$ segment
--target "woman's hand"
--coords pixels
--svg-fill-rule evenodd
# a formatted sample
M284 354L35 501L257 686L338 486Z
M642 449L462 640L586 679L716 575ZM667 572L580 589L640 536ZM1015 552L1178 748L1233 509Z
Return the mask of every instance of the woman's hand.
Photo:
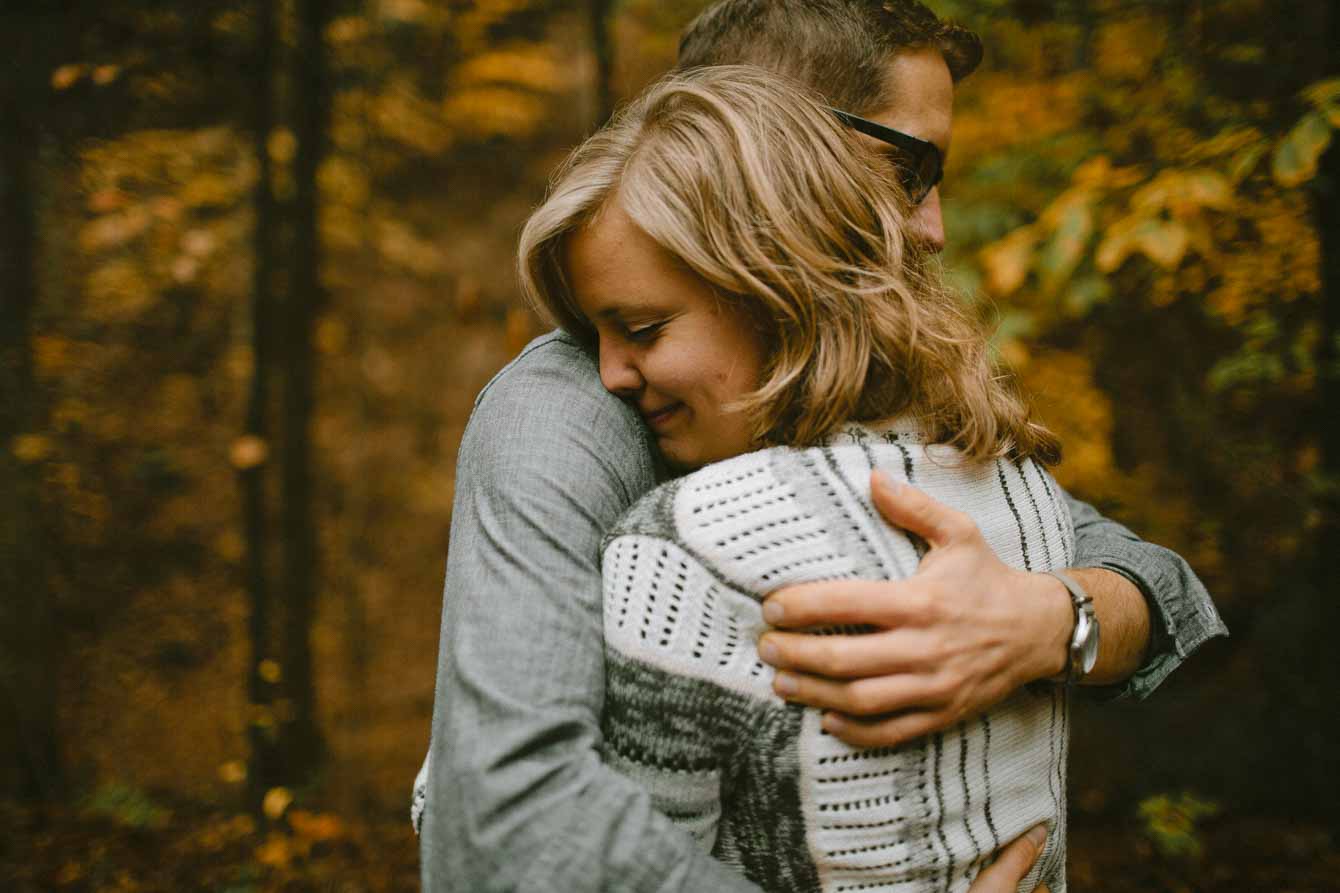
M872 477L872 499L888 521L925 539L930 547L914 576L898 581L832 581L792 586L775 592L764 603L764 618L777 629L760 638L759 655L779 670L773 688L786 699L831 711L822 720L827 731L856 746L890 746L945 728L991 707L1028 682L1061 673L1074 618L1069 594L1052 577L1015 570L997 559L971 518L877 472ZM831 625L875 626L876 632L859 635L815 635L784 631Z
M995 862L980 873L969 889L969 893L1014 893L1043 850L1046 839L1045 825L1038 825L1031 829L1003 850ZM1050 893L1045 885L1037 887L1034 893Z

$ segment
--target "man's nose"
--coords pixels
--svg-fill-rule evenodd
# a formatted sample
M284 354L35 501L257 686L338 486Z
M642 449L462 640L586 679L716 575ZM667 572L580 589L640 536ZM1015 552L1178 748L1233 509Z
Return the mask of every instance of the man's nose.
M916 208L911 219L911 235L922 247L935 253L941 252L945 245L945 237L940 199L939 187L935 187Z
M598 348L599 372L602 385L609 391L617 396L624 397L634 396L644 383L631 351L611 339L601 339Z

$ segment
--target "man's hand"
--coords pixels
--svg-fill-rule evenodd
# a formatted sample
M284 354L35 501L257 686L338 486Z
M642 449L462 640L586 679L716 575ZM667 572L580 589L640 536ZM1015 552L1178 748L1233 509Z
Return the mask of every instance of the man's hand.
M967 893L1013 893L1043 851L1046 839L1045 825L1037 825L1003 850L995 862L980 873ZM1048 893L1047 886L1039 886L1034 893Z
M915 575L902 581L834 581L793 586L772 593L764 603L764 619L781 630L848 624L875 626L876 632L854 636L816 635L774 630L761 637L759 651L764 660L778 668L774 689L786 699L829 710L822 723L827 730L855 746L891 746L947 727L993 706L1027 682L1062 673L1073 623L1073 606L1064 588L1051 577L1012 569L996 558L969 516L940 504L919 491L874 472L871 496L888 522L923 537L930 547Z

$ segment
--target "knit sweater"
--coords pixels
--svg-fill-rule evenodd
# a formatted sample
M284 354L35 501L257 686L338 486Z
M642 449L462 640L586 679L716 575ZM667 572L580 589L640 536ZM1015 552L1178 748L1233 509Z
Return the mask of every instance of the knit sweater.
M870 501L869 476L875 467L970 515L997 556L1009 566L1036 571L1064 568L1074 559L1071 519L1049 474L1031 461L964 464L949 447L928 445L914 424L901 423L878 431L853 425L822 448L763 450L718 463L655 489L632 508L605 540L603 571L607 684L603 724L606 762L649 790L655 807L691 833L712 855L773 891L964 891L996 851L1041 821L1048 825L1047 848L1019 890L1045 882L1056 893L1065 891L1065 815L1068 714L1065 688L1044 684L1026 687L983 715L896 748L856 749L823 732L817 709L788 704L772 693L773 671L757 655L762 597L781 586L822 579L902 579L914 574L926 544L883 523Z

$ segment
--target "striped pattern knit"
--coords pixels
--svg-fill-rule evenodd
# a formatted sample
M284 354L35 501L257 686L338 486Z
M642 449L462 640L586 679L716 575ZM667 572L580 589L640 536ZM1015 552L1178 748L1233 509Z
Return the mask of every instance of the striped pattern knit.
M603 567L607 684L604 729L606 762L649 790L654 804L717 857L771 891L964 891L996 850L1041 821L1050 828L1046 850L1020 888L1029 891L1043 881L1056 893L1065 891L1065 812L1068 709L1063 687L1037 684L1019 692L986 714L898 748L857 750L822 732L819 711L783 702L771 690L773 671L758 658L762 596L785 584L827 579L900 579L914 574L925 544L884 524L870 503L869 476L875 466L973 517L995 554L1012 567L1037 571L1066 567L1073 559L1074 539L1069 515L1049 474L1030 461L962 465L949 447L927 445L915 426L903 422L879 431L853 425L823 448L763 450L714 465L660 487L635 505L605 540Z

